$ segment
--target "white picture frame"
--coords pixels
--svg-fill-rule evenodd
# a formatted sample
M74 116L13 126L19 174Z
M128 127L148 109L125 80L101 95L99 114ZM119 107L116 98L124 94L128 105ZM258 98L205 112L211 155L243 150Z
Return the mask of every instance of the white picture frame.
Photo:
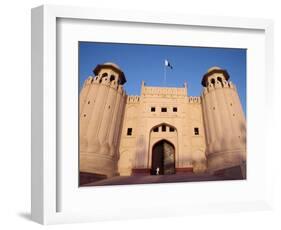
M95 8L86 8L45 5L32 9L32 182L31 195L32 199L31 210L33 220L42 224L49 224L118 219L150 217L152 216L159 217L197 213L255 210L264 210L272 207L272 179L270 139L266 134L271 132L272 127L270 124L274 101L271 90L274 84L273 73L273 24L271 20L242 18L199 16L166 14L154 12L140 12L107 10ZM60 126L59 112L66 107L59 107L58 99L61 95L61 89L57 78L59 65L58 50L58 39L61 19L66 20L70 23L77 22L76 29L80 27L80 21L94 22L98 21L110 26L120 22L131 27L135 25L168 28L198 28L207 34L209 29L224 31L238 30L243 33L249 33L256 31L259 37L256 45L262 44L261 49L257 49L257 53L252 53L249 58L259 56L254 62L250 61L248 73L255 74L260 81L256 82L254 86L248 84L248 102L250 109L247 115L248 123L247 127L250 144L255 142L257 146L251 146L248 176L247 181L233 182L192 183L170 184L155 186L151 185L121 186L102 188L89 188L77 191L78 187L74 188L76 182L71 184L64 181L65 169L75 170L70 160L75 158L65 159L65 154L60 155L56 152L61 151L59 134L64 126ZM166 190L177 197L169 203L169 210L166 204L162 206L159 202L157 197L149 198L149 194ZM186 197L187 188L192 195L207 189L209 185L213 197L195 195L191 199ZM222 183L237 193L237 197L222 196L221 192ZM69 78L70 84L63 89L71 95L72 89L76 87L75 78ZM260 128L264 134L262 138L256 135L254 131L256 122L263 122ZM236 47L249 48L242 45L244 41L234 37ZM86 197L99 197L93 203L82 200L81 196ZM256 168L262 165L264 174L257 178L261 174L254 175ZM196 43L195 45L215 46L216 41L208 43ZM113 193L120 198L119 202L112 198ZM254 64L260 64L256 68L261 71L254 70ZM138 197L139 202L133 199L134 195ZM147 208L148 202L154 208ZM133 41L125 32L124 36ZM79 132L75 128L70 132ZM253 152L259 153L254 158ZM243 197L242 192L249 193ZM253 194L257 188L262 188ZM170 42L181 43L175 40ZM253 116L257 111L259 115ZM73 95L78 100L77 94ZM72 193L68 188L73 188ZM77 177L72 181L78 181ZM73 152L70 156L75 157ZM103 36L108 36L107 32ZM253 39L253 48L255 43ZM247 40L255 38L251 37Z

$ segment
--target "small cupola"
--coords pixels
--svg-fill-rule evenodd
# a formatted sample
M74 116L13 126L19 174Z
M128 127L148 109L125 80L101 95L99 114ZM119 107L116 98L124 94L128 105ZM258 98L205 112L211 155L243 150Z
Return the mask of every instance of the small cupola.
M124 74L120 67L114 63L108 62L107 62L103 64L98 64L93 71L93 72L95 75L96 76L100 75L102 77L100 78L109 77L110 81L112 81L116 80L120 86L126 83L126 79Z
M207 87L208 85L208 83L213 84L215 84L217 82L221 82L225 80L228 81L229 79L229 75L227 71L223 69L219 68L221 67L214 66L214 67L209 68L206 74L204 75L202 80L201 83L204 87Z

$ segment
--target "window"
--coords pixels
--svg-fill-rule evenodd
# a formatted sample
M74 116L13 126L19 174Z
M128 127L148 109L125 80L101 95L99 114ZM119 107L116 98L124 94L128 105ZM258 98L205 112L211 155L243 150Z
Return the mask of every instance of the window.
M167 108L163 107L161 108L161 112L167 112Z
M127 136L131 136L132 134L132 128L128 128L127 131Z
M113 75L111 75L110 78L110 82L114 80L115 80L115 76Z
M90 101L88 101L88 104L90 104Z
M166 126L164 125L162 125L162 132L166 132Z
M199 135L199 128L195 127L194 130L194 135Z
M101 76L101 77L99 81L100 84L103 80L103 78L105 78L109 75L107 73L103 73Z
M172 127L170 127L169 131L172 132L174 132L176 130Z
M157 128L156 126L153 130L153 132L158 132L159 130L158 126Z
M223 86L223 81L221 77L218 77L217 79Z
M151 107L151 112L155 112L156 111L155 107Z
M173 112L177 112L177 107L173 107Z
M102 76L102 78L108 76L108 74L107 73L103 73Z

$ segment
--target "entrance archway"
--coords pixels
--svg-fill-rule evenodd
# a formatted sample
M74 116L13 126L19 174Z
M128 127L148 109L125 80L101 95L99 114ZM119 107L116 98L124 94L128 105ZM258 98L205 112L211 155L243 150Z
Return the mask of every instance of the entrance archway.
M174 174L175 172L175 148L173 144L165 140L161 140L154 145L152 149L152 163L151 174L154 175L158 175L156 174L163 175Z

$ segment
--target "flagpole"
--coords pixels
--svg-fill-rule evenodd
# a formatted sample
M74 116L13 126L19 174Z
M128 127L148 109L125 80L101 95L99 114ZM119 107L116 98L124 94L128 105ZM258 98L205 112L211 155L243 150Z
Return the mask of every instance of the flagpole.
M166 65L164 63L164 86L166 86Z

